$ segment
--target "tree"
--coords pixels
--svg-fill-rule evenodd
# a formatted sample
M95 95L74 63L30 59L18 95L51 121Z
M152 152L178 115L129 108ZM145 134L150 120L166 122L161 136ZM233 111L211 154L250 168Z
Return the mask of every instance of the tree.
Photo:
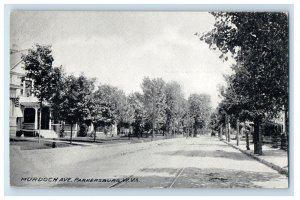
M79 124L82 129L86 129L81 132L84 136L85 135L87 131L87 125L90 125L91 121L91 119L90 121L91 115L90 104L92 100L92 95L95 88L94 84L96 80L96 78L87 78L83 73L77 78L78 90L78 97L77 95L78 101L78 108L77 106L78 112L78 120Z
M166 121L166 109L167 105L166 104L165 85L166 85L164 81L160 78L151 79L147 77L145 78L144 78L142 83L142 87L144 98L144 107L146 111L146 120L149 124L152 130L152 136L153 138L155 134L155 130L158 130L162 128Z
M73 129L73 125L77 123L83 123L87 120L90 120L90 113L89 106L92 93L94 86L94 79L87 79L82 73L78 78L72 75L66 77L65 85L61 103L60 106L61 110L60 113L65 122L71 125L70 143L72 143Z
M213 130L214 131L219 131L220 122L219 115L217 111L215 111L210 115L209 124L209 128Z
M167 103L166 112L166 127L168 134L176 132L180 131L179 130L180 123L185 111L183 109L183 104L184 98L183 93L181 87L177 82L173 81L174 82L167 83L165 88L166 98L166 105Z
M91 115L91 122L93 123L95 131L98 127L103 126L105 129L105 134L106 132L106 127L116 123L118 116L119 111L117 110L121 107L118 104L120 103L120 99L124 97L124 94L115 87L110 86L105 84L103 85L98 86L98 88L93 94L91 99L92 99L90 106ZM96 134L95 132L94 136L94 140L95 140Z
M133 112L133 119L132 124L134 131L134 135L138 137L139 138L143 136L143 132L145 123L145 117L146 115L143 103L144 102L143 97L143 95L137 92L134 93L129 95L128 98L128 102L130 107Z
M189 107L189 112L191 117L193 121L192 121L194 132L194 136L196 136L198 128L199 129L201 129L205 127L208 121L210 115L211 109L211 107L210 96L203 94L191 94L188 99Z
M57 123L62 120L64 120L63 116L61 114L61 107L63 100L65 83L66 81L66 77L62 67L61 65L60 67L54 68L53 69L52 75L50 81L51 85L56 86L54 87L53 88L53 92L48 102L50 104L52 115L52 119L53 119L55 123Z
M237 61L237 65L233 66L233 70L235 73L231 78L230 83L236 96L241 97L241 102L237 104L244 110L248 111L254 122L254 153L262 154L260 126L264 120L276 117L280 111L284 111L288 114L288 17L287 13L266 12L257 13L251 12L218 12L213 14L216 20L213 30L203 35L199 38L209 44L211 49L218 48L221 52L220 58L227 60L229 54Z
M26 72L26 77L27 77L33 80L34 84L32 91L39 101L40 108L39 125L39 140L40 142L41 126L41 120L43 105L44 102L48 101L51 97L53 93L53 85L51 85L51 80L53 71L52 68L52 64L54 60L52 54L51 46L43 46L36 44L33 48L29 49L27 54L22 55L22 60L23 60Z
M190 112L189 107L189 103L186 99L182 99L184 100L181 103L181 109L183 114L181 118L181 126L183 131L186 135L186 137L189 137L191 135L193 127L193 122L192 124L193 119Z
M133 123L134 117L134 110L130 105L128 98L124 93L124 92L120 90L116 90L115 95L114 93L117 104L116 115L116 121L118 133L119 133L121 128L130 128L131 124Z

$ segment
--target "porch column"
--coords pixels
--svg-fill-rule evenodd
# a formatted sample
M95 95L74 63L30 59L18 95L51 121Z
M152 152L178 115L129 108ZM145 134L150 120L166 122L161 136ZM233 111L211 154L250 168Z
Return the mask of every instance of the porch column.
M25 93L25 87L26 89L25 83L25 79L23 82L23 92L22 96L26 96Z
M38 108L36 107L34 107L35 111L35 115L34 128L36 131L38 128Z
M78 125L76 122L75 127L75 132L73 136L76 137L77 137Z

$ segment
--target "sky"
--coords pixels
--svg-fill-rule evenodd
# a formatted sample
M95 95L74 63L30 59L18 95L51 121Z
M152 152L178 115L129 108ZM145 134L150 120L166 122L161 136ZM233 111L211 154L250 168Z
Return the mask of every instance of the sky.
M167 81L176 81L181 84L186 98L192 93L203 93L211 95L212 104L215 108L220 100L218 96L218 86L225 83L223 75L231 72L230 67L234 62L231 58L226 63L219 59L220 52L210 50L207 44L201 41L193 34L207 32L213 28L214 20L213 16L205 12L137 12L71 11L15 11L11 13L10 43L11 48L21 50L30 48L35 44L52 45L54 61L54 66L63 66L67 74L78 75L83 72L88 77L97 77L97 83L113 85L121 89L127 94L136 91L141 92L141 84L144 77L156 78L160 77Z

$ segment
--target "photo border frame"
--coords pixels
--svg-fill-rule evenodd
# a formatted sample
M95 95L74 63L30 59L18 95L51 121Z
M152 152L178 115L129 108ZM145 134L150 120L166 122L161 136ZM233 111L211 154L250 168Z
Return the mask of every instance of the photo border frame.
M4 113L4 195L9 196L90 196L159 196L247 196L292 196L294 193L294 97L294 8L294 4L4 4ZM289 145L289 189L254 189L250 188L244 189L239 188L223 189L198 188L196 189L120 189L88 188L46 188L48 189L14 187L10 186L9 179L10 175L9 166L9 76L10 56L9 52L10 44L10 12L13 10L31 10L48 11L52 10L61 11L140 11L164 11L168 12L173 11L201 11L205 12L210 11L234 11L247 12L251 11L262 12L289 12L289 112L290 117L289 128L290 132Z

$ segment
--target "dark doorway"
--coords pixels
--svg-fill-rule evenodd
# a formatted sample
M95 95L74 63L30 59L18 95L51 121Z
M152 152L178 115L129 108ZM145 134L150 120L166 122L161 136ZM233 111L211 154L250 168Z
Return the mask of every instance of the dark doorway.
M47 108L42 108L41 124L41 129L49 129L49 125L50 115L49 108L45 107ZM40 116L40 112L39 115L37 116Z
M24 123L34 123L35 121L35 109L33 108L25 108L24 111Z

